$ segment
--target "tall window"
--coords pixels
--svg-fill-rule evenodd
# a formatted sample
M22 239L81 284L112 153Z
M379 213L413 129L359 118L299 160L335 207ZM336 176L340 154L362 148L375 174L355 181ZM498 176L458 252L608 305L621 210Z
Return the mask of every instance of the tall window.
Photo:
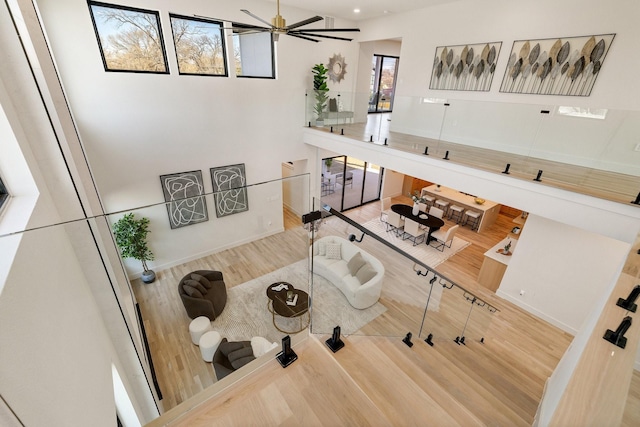
M180 74L224 76L228 76L223 31L223 22L181 16L170 14L172 31Z
M106 71L120 71L158 73L169 73L158 12L90 1L88 3L104 66Z
M274 44L272 36L270 32L247 32L234 30L234 54L236 66L236 76L241 77L268 78L275 78ZM234 26L239 25L234 22Z
M9 197L9 195L3 182L1 178L0 179L0 209L1 211L2 207Z

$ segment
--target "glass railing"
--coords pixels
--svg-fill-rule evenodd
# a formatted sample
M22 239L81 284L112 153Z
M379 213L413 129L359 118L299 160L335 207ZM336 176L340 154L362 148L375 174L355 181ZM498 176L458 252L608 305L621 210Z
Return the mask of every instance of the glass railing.
M498 173L504 171L528 179L539 178L552 185L584 186L591 189L591 193L627 203L635 199L640 189L640 146L635 136L640 133L640 111L586 107L570 105L533 104L396 96L389 126L372 126L362 127L367 121L367 97L363 94L329 91L328 99L340 99L337 113L329 112L329 103L325 108L324 130L329 129L363 141L389 145L395 149L422 154L427 153L432 156ZM305 126L316 126L312 90L307 95Z
M337 325L344 335L403 337L410 333L415 337L433 342L449 341L482 340L496 308L458 283L451 280L437 271L437 264L443 262L439 251L422 243L415 246L399 237L392 237L394 232L379 217L360 224L330 207L316 200L315 207L323 216L316 224L313 235L314 240L311 265L314 272L311 278L312 302L311 332L317 334L331 334ZM359 255L365 261L354 261Z

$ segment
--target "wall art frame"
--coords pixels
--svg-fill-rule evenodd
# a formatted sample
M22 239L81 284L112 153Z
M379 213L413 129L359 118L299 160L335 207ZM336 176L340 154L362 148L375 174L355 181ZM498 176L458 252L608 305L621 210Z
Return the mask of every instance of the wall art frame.
M502 42L487 42L474 44L443 46L437 46L435 54L429 88L439 90L484 91L490 90L502 44Z
M609 49L615 37L615 33L572 37L522 40L514 41L500 89L500 92L507 93L573 96L590 96Z
M210 172L213 186L215 210L218 218L239 213L249 210L248 196L246 186L246 180L245 163L232 165L210 168Z
M161 183L164 196L171 229L175 229L209 220L204 192L202 171L198 170L196 171L185 172L163 175L160 176Z

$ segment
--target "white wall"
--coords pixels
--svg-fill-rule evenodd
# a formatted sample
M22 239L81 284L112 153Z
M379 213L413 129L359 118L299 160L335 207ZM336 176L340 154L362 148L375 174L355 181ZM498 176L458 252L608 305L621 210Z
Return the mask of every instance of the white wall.
M616 1L615 7L602 2L574 0L564 1L515 2L504 0L485 0L481 2L459 1L362 23L362 41L402 36L402 47L398 83L391 130L437 138L443 121L443 139L508 152L620 172L640 176L640 152L634 150L637 143L635 136L640 132L640 98L633 88L633 70L640 65L640 60L634 52L640 33L635 17L640 16L640 3L633 0ZM516 94L500 93L499 89L514 40L557 38L616 32L591 95L587 97ZM434 55L438 46L484 43L502 41L491 92L430 90L429 86ZM559 105L611 109L605 121L556 115L553 107ZM420 102L422 97L448 100L452 104L445 113L441 103L437 106ZM540 115L540 109L551 109L552 115Z
M357 43L323 41L316 44L284 35L277 44L278 79L228 78L178 75L168 16L169 12L187 15L194 14L247 22L252 19L239 11L242 7L267 18L275 14L273 3L250 0L240 5L235 2L184 2L141 0L111 2L159 11L171 75L104 72L86 0L39 0L38 4L59 70L102 201L108 213L164 202L159 175L196 170L202 170L205 192L212 192L209 168L245 162L248 184L281 178L281 162L312 157L314 153L300 141L305 118L305 91L311 87L313 63L326 63L336 51L344 55L351 70L357 68ZM248 212L219 219L215 217L211 198L207 197L209 221L171 231L164 205L148 210L151 222L150 245L157 259L149 264L151 268L162 268L278 231L282 216L281 191L250 197ZM352 91L356 75L348 72L344 81L329 85L332 90ZM281 11L289 22L309 18L309 12L288 8ZM138 262L126 260L127 269L132 276L142 271Z
M566 331L575 335L592 312L597 302L608 297L611 284L617 279L621 260L625 259L629 249L629 244L571 226L530 214L518 240L518 244L497 292L498 295L520 306Z

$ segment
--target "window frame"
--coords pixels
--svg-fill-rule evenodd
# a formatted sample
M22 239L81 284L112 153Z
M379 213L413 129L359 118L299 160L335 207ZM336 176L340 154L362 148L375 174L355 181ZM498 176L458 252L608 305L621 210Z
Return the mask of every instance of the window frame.
M159 11L138 8L114 4L112 4L88 0L87 2L102 61L105 71L110 72L125 72L151 74L170 74L169 64L167 58L165 43L164 41ZM160 71L156 70L132 69L114 68L110 68L105 55L100 33L94 14L93 6L127 11L151 15L155 17L155 21L157 25L158 40L160 45L163 63L165 69Z
M237 69L237 62L234 67L235 74L237 78L244 78L267 79L276 79L275 49L275 42L273 33L269 32L270 38L270 46L271 50L270 54L271 68L271 76L264 76L246 75L238 74ZM232 23L234 28L232 32L232 40L234 63L235 63L236 54L235 56L236 49L236 36L241 37L243 31L239 29L247 25L245 24L234 23ZM242 56L240 53L240 66L242 63Z
M229 77L229 72L226 45L226 37L224 29L224 22L212 19L197 17L180 15L180 14L169 13L169 20L178 70L179 75L207 76L216 77ZM202 22L208 24L213 24L219 26L221 45L222 43L222 57L224 70L224 74L199 73L183 72L180 68L180 59L178 55L178 49L176 45L173 22L173 18L188 21Z

